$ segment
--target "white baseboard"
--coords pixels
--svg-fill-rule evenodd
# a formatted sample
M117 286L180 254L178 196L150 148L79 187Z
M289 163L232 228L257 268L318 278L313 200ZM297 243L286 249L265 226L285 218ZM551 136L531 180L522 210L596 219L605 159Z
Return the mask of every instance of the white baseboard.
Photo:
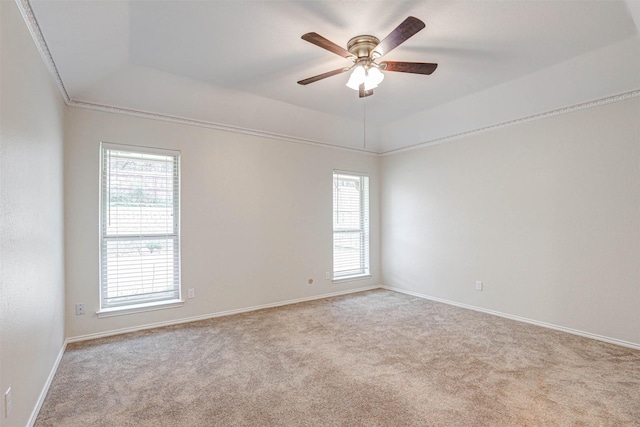
M29 420L27 426L31 427L34 425L40 410L43 404L52 382L60 363L66 349L67 344L67 340L65 340L61 349L60 350L52 368L49 375L39 396L35 406L32 412Z
M269 308L282 306L332 297L382 288L379 285L328 293L324 294L272 303L225 311L168 321L148 324L132 327L91 334L84 335L68 338L66 342L70 343L83 341L117 335L149 329L186 323L248 312Z
M391 286L382 285L381 288L429 300L459 307L497 316L517 321L535 325L576 335L621 346L637 350L640 350L640 344L626 341L569 328L558 325L552 324L492 310L453 301L427 295Z

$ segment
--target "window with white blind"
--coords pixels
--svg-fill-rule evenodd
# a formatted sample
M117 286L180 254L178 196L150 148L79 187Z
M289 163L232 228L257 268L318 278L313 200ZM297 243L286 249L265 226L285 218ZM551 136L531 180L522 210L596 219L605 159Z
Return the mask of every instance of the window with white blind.
M334 171L333 176L333 280L340 280L370 275L369 256L369 177L365 175Z
M175 303L180 301L180 286L179 195L180 159L179 152L167 150L102 143L101 148L101 287L100 291L101 311L120 310L134 306Z

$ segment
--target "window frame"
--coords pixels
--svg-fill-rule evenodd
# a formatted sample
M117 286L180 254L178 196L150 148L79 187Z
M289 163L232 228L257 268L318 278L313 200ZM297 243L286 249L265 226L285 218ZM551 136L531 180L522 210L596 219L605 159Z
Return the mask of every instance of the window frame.
M181 177L181 151L144 146L101 142L100 149L99 209L99 306L98 317L104 317L183 306L184 302L182 298L180 225ZM106 230L105 221L107 217L107 210L110 205L107 201L108 193L106 181L107 174L105 157L109 150L128 152L138 155L145 154L173 157L172 198L173 204L172 208L173 222L172 232L152 233L137 233L122 235L109 235ZM105 250L107 242L130 242L144 240L155 240L168 239L172 241L173 251L171 266L173 277L174 289L166 292L175 294L170 297L148 298L132 298L132 303L123 302L109 305L105 297L108 286L106 282Z
M334 283L339 282L355 280L371 277L370 258L370 179L368 174L359 172L339 170L333 170L332 182L333 186L332 191L332 217L332 280ZM359 180L361 187L359 198L359 227L348 229L336 229L337 201L337 182L340 176L346 177ZM359 267L342 273L336 271L336 234L342 234L344 233L360 233L360 256Z

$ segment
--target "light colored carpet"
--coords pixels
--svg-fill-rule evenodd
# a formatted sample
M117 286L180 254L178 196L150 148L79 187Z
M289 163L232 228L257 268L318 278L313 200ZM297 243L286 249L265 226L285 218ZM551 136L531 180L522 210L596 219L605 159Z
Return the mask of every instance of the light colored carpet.
M36 422L36 426L566 426L640 426L640 351L637 351L389 291L378 290L135 333L69 345Z

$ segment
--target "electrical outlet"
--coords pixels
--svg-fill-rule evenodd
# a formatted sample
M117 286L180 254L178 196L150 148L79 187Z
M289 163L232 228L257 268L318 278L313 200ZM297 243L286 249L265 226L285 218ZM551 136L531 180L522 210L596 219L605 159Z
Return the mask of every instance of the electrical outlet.
M195 298L195 289L193 288L189 288L188 291L188 298L191 299Z
M478 291L482 291L483 289L483 285L482 281L476 281L475 289Z
M330 272L326 272L325 274L325 278L326 280L330 280L331 276L330 278Z
M4 408L5 418L9 416L11 412L12 408L12 390L10 386L6 391L4 395Z
M84 315L85 313L85 308L83 303L79 303L75 305L76 311L76 315Z

